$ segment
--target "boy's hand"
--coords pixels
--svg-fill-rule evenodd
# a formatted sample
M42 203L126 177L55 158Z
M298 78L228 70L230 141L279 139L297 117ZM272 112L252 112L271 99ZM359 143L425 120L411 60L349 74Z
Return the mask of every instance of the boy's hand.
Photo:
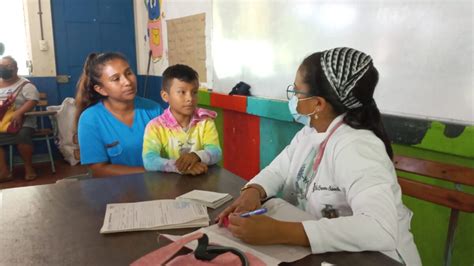
M206 173L208 169L208 167L206 164L199 162L192 164L191 166L187 171L183 172L184 174L197 175L204 173Z
M198 155L197 157L197 154L193 152L189 153L186 153L181 155L176 161L176 166L179 172L186 173L192 165L197 164L195 163L200 162L200 159Z

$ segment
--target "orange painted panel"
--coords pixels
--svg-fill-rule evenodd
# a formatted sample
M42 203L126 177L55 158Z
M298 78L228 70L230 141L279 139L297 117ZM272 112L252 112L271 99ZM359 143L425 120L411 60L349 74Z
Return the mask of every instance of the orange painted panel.
M245 96L234 95L230 95L215 93L211 93L210 102L212 107L219 107L228 110L232 110L245 113L247 108L247 97Z

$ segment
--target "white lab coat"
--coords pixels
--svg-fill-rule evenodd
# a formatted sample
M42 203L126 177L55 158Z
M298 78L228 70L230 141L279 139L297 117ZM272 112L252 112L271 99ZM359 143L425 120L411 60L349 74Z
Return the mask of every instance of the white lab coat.
M302 222L313 253L319 253L339 251L380 251L394 259L410 265L421 265L420 258L409 229L412 213L401 201L401 190L396 178L394 167L385 150L384 143L369 130L358 130L344 124L339 127L329 139L316 176L311 181L312 174L305 175L303 170L312 167L315 155L319 150L319 146L331 130L343 118L342 114L333 121L326 132L320 134L314 129L306 126L297 133L291 142L271 163L249 182L261 185L269 196L273 196L282 191L284 199L312 214L315 220ZM337 212L338 218L330 219L323 217L322 211L329 206Z

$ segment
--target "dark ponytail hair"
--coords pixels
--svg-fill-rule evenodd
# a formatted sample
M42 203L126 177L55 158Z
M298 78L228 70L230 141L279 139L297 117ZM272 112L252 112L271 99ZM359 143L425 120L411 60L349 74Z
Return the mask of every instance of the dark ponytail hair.
M393 151L390 140L387 135L381 118L381 114L373 98L373 94L378 81L378 72L372 63L367 71L357 82L353 90L354 96L362 103L361 107L350 109L346 108L341 102L331 86L321 66L321 59L322 53L318 52L311 55L304 59L300 67L303 77L304 82L310 86L310 95L324 98L332 107L337 116L338 115L345 113L344 122L353 128L358 129L364 129L371 130L384 143L386 151L390 158L393 159Z
M77 129L78 120L80 116L84 110L100 101L102 99L107 98L99 93L93 87L97 85L102 85L100 81L102 74L103 67L111 60L119 59L128 62L125 56L119 53L113 52L109 52L107 53L92 53L88 55L85 61L83 68L82 73L77 83L76 88L76 98L75 96L76 103L75 124Z

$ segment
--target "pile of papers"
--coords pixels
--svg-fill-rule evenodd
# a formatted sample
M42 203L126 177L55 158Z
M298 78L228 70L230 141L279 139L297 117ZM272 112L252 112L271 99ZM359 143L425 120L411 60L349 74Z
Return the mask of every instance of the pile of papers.
M223 246L236 248L242 251L251 253L261 259L268 265L277 265L283 262L293 262L303 258L311 253L311 249L307 247L288 245L251 245L243 242L239 239L233 236L231 232L226 227L220 227L216 224L211 226L198 229L197 232L205 233L209 238L209 242ZM268 200L262 207L268 208L268 212L265 215L269 216L277 220L292 222L298 222L315 219L311 214L307 213L302 210L279 198ZM178 236L163 234L161 235L173 241L179 240L182 236ZM197 240L186 244L186 247L195 250L197 246ZM185 236L195 233L195 231Z
M130 231L136 231L165 229L186 228L208 226L210 220L206 207L200 204L175 200L155 200L149 201L130 203L107 204L103 226L100 230L100 233L110 233Z
M232 199L231 195L227 193L221 193L209 191L198 190L194 190L177 197L176 199L178 200L190 202L195 202L206 206L214 209L220 206L226 202Z

